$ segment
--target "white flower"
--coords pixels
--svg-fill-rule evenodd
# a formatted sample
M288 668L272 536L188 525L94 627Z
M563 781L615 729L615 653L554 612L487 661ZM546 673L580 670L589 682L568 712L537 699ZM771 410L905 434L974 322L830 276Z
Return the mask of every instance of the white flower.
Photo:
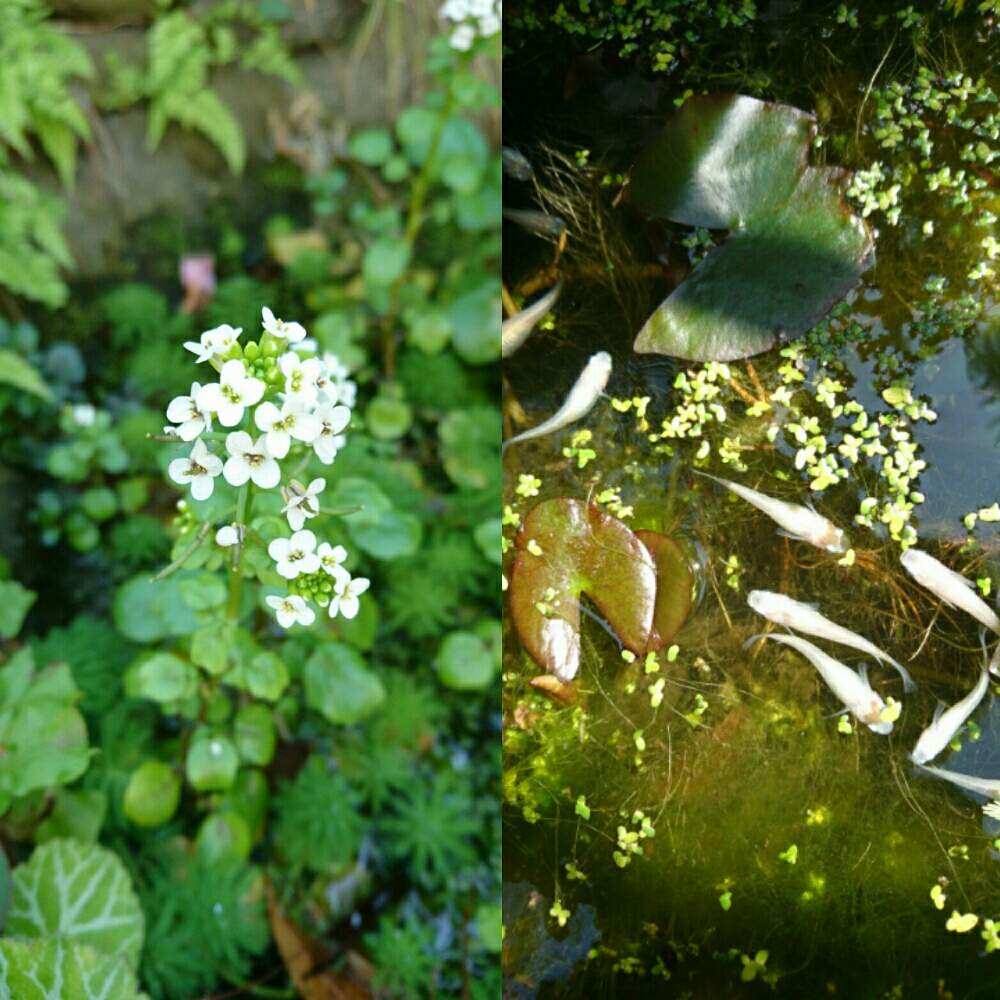
M215 538L216 543L222 547L229 547L241 543L243 538L243 530L242 526L235 523L231 523L218 529Z
M322 364L317 358L302 359L294 352L287 352L280 357L278 362L280 369L285 376L284 390L289 401L295 401L301 405L306 406L315 403L317 396L317 383L322 373Z
M263 396L265 389L264 382L248 375L242 361L234 359L226 362L221 369L220 382L207 385L200 389L197 396L197 406L202 410L217 413L220 423L226 427L236 426L242 420L246 407L255 405Z
M343 439L340 435L350 421L351 413L350 409L344 405L325 404L317 408L314 414L320 425L320 430L313 443L316 454L324 464L332 463L338 450L343 444Z
M190 395L176 397L169 402L166 413L167 418L176 424L181 425L175 431L183 441L192 441L206 430L211 430L211 414L197 406L197 398L201 388L200 382L193 382L190 391Z
M280 478L280 469L278 463L269 453L263 436L254 442L248 433L240 431L227 434L226 445L229 456L222 471L227 482L231 485L239 487L245 484L248 479L262 489L270 489L278 485Z
M324 541L317 551L321 566L324 571L340 580L345 574L350 579L349 575L341 564L347 559L347 551L342 545L332 546Z
M285 597L267 596L266 602L276 613L277 620L281 627L287 629L296 623L308 626L315 620L315 613L300 595L290 595Z
M268 553L276 563L277 573L287 579L293 579L301 573L309 574L317 571L320 567L320 560L316 552L316 536L309 530L296 531L290 538L275 538L268 547Z
M242 328L233 328L227 324L222 325L202 333L199 342L185 342L184 347L193 353L197 355L196 362L201 363L210 359L215 356L226 354L242 333Z
M223 471L222 461L208 450L203 441L199 439L195 443L189 456L173 460L168 467L168 473L171 479L180 484L190 483L192 496L197 500L204 500L211 496L214 488L214 478Z
M329 617L335 617L339 612L344 618L353 619L359 612L359 597L370 587L370 580L366 578L351 578L347 571L341 569L336 578L335 590L329 606Z
M323 373L317 383L318 388L325 394L327 402L332 404L339 403L353 408L355 404L357 387L355 382L349 379L350 371L337 356L331 353L325 353L322 359Z
M263 329L274 337L286 339L291 343L301 342L306 336L306 330L302 325L296 322L286 322L275 317L271 309L265 306L262 310Z
M72 407L72 417L77 426L84 427L92 427L95 421L97 412L95 407L90 404L78 404Z
M301 530L306 520L318 515L319 511L318 495L325 489L326 481L322 478L317 478L310 482L309 487L304 487L296 480L292 480L287 489L283 489L283 494L286 500L286 504L281 511L287 515L289 524L293 531Z
M453 31L450 37L450 43L453 48L459 51L468 51L471 47L476 37L476 32L472 25L467 24L463 24L456 27Z
M281 459L287 455L293 437L306 443L312 443L320 432L321 425L315 416L305 411L301 404L292 399L285 401L280 412L275 404L268 402L262 403L256 410L254 416L257 427L265 432L269 452L276 458Z

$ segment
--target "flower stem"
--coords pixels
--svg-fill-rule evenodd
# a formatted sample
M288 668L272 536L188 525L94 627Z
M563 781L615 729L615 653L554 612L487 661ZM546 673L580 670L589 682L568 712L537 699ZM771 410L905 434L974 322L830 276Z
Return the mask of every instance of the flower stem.
M243 578L242 568L243 554L245 543L245 531L244 534L244 543L240 545L237 557L230 571L229 589L226 615L228 620L236 621L239 615ZM248 481L240 490L237 501L236 523L245 528L250 512L252 504L252 484Z

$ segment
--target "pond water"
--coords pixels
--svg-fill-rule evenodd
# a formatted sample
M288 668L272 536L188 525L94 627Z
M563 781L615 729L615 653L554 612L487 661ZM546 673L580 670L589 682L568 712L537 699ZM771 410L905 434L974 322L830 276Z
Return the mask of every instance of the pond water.
M537 503L560 496L593 501L634 529L659 530L680 542L694 574L695 601L685 625L654 658L624 657L616 637L584 597L579 675L548 697L529 682L544 671L528 655L508 614L504 647L504 874L506 990L510 997L714 997L719 996L986 997L999 995L1000 824L982 811L983 800L917 769L907 757L938 703L953 704L974 686L983 664L977 621L922 589L900 565L901 543L914 542L980 586L993 607L1000 582L1000 529L990 508L1000 497L1000 318L994 304L995 276L968 278L981 257L997 170L987 164L970 213L917 181L903 195L895 225L879 210L869 220L878 230L875 261L835 313L790 350L776 350L720 368L631 351L639 327L688 270L687 228L652 226L616 199L622 174L685 89L727 89L818 111L824 144L814 156L855 168L900 162L899 149L880 145L871 116L882 87L911 84L924 64L943 80L956 71L1000 90L998 38L986 16L926 19L923 35L894 22L849 33L830 10L807 17L793 5L773 5L742 41L712 41L710 59L665 81L637 72L631 61L542 57L545 36L524 35L505 64L505 138L535 164L535 182L507 181L504 203L559 214L568 222L565 248L505 225L505 284L520 301L533 299L560 274L565 289L552 315L505 364L506 436L554 414L592 353L607 349L614 359L607 394L581 422L505 452L505 538ZM919 687L908 695L892 668L870 666L874 689L903 705L888 737L836 713L842 706L806 659L776 642L746 643L768 625L746 605L754 588L786 593L865 636L907 666ZM850 553L829 553L780 535L767 516L693 470L709 472L794 503L811 503L850 537ZM1000 779L1000 688L994 686L936 766ZM924 172L968 167L946 112L932 122L936 150ZM826 450L845 476L818 485L812 468ZM820 641L826 651L856 668L866 657ZM905 476L899 491L885 473L887 457Z

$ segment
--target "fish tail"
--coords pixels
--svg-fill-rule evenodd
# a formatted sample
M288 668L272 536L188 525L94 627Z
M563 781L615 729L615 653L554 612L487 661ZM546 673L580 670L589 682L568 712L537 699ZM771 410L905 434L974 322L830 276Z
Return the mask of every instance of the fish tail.
M883 655L884 661L896 669L902 678L904 691L908 693L915 691L917 686L907 669L894 659L884 654Z

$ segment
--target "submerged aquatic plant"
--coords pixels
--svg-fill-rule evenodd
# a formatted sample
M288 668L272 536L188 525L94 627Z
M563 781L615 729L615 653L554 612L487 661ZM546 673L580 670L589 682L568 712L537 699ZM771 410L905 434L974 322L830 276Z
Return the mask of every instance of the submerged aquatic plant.
M809 166L807 156L816 134L814 117L797 109L738 95L707 95L689 99L635 164L630 189L633 202L647 215L687 225L730 230L730 237L707 255L649 319L635 340L636 351L667 354L695 361L727 361L762 353L780 340L802 336L857 282L874 243L867 226L850 212L842 196L850 173L842 168Z

